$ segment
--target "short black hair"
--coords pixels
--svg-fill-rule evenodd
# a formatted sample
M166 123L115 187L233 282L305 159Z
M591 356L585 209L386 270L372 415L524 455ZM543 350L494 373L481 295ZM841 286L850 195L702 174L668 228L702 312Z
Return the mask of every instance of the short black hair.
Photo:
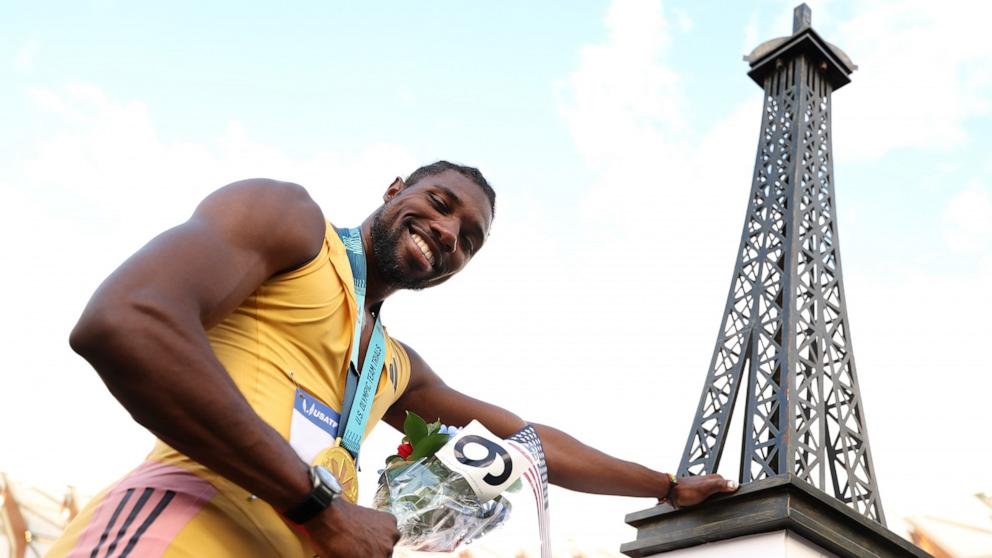
M491 186L479 170L473 167L456 164L445 160L441 160L434 163L420 167L410 174L405 181L407 185L412 185L424 178L440 174L443 172L450 170L457 172L472 181L482 189L490 203L491 211L494 219L495 215L495 192Z

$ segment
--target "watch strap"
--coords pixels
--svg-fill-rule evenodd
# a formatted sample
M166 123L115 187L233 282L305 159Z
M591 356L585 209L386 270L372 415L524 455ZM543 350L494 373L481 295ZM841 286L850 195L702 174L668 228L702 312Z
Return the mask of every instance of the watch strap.
M284 516L294 523L302 525L315 518L329 506L339 493L333 487L321 482L317 469L322 467L314 466L309 470L313 488L301 503L285 512ZM326 474L330 475L330 472L325 470Z

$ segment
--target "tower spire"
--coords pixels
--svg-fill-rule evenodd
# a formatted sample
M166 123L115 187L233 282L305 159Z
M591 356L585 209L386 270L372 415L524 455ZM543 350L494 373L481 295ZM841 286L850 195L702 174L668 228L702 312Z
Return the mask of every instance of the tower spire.
M810 7L807 4L803 3L794 8L793 27L793 34L796 34L806 29L811 27L812 11Z

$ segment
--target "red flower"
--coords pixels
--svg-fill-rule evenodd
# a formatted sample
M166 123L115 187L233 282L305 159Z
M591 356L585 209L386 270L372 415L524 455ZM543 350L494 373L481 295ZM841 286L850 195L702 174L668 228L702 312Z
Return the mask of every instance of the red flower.
M409 443L404 443L397 447L397 453L401 458L406 459L410 456L413 451L413 446Z

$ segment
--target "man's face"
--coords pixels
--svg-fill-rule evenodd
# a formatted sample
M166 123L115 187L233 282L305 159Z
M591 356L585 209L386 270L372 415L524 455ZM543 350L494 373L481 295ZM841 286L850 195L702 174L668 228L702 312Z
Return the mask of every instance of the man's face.
M371 231L376 267L387 283L399 288L420 289L440 284L462 269L482 246L487 238L492 220L491 206L482 188L458 172L449 170L436 175L424 177L413 184L405 185L399 179L387 190L384 204L374 213Z

